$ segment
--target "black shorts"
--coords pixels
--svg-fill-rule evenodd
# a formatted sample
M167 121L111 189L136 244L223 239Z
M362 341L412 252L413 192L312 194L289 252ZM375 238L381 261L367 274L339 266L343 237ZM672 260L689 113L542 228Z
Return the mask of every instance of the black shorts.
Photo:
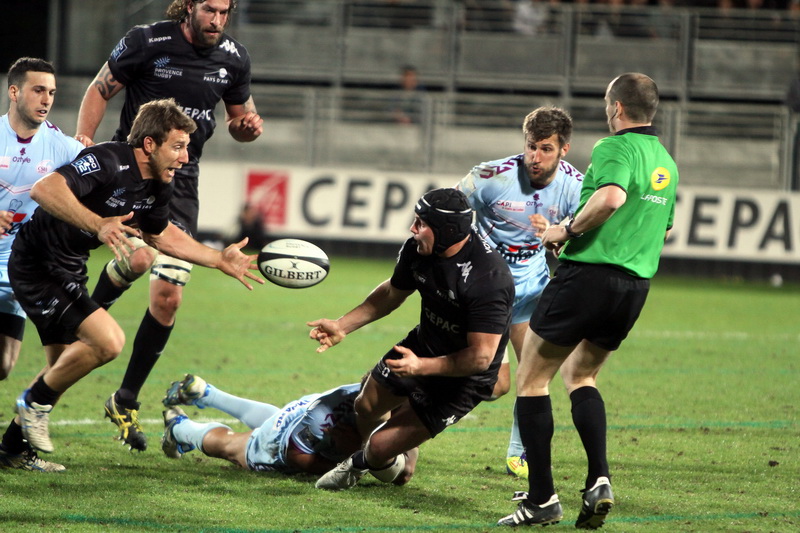
M0 313L0 334L20 341L23 341L25 322L25 318L14 314Z
M175 184L172 197L170 201L170 221L180 229L192 236L197 236L199 209L198 186L198 181L197 177L192 177L178 176L174 181Z
M371 376L376 382L385 387L394 395L407 397L412 408L423 424L428 430L432 438L473 410L480 402L491 399L494 386L470 377L460 377L426 376L399 378L385 365L384 360L399 358L399 353L392 348L371 371ZM412 346L407 347L418 353Z
M75 333L82 322L100 307L90 296L82 280L67 277L61 278L45 268L36 259L16 253L11 255L8 267L10 280L15 296L26 313L37 329L43 346L54 344L70 344L78 340Z
M604 349L612 351L617 349L626 337L638 318L646 300L650 284L649 279L637 278L612 266L572 262L564 262L557 270L554 277L545 288L530 321L531 329L546 341L561 346L574 346L585 339Z

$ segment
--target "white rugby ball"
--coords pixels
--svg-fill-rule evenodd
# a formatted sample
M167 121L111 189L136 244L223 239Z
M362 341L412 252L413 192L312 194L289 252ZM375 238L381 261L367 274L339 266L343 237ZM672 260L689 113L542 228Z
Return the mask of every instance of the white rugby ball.
M279 286L291 288L306 288L317 284L324 280L329 271L329 258L321 248L309 242L298 239L287 238L277 240L269 243L262 248L257 259L259 270L266 279Z

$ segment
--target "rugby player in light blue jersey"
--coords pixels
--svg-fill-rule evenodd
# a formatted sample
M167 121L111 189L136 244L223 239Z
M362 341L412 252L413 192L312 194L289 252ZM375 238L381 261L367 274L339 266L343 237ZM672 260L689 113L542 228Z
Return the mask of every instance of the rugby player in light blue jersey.
M22 225L29 220L37 205L29 195L34 182L62 165L72 161L84 147L80 142L64 134L46 119L52 107L56 90L56 83L53 65L43 59L23 57L13 63L8 72L9 112L0 117L0 380L6 379L17 361L23 337L26 315L15 298L8 278L8 263L14 238ZM0 445L0 467L50 472L63 471L63 466L40 459L35 452L22 438L19 425L13 423Z
M231 395L207 383L200 377L189 374L181 381L172 383L163 401L168 408L164 413L165 429L162 445L163 452L170 458L180 458L183 454L196 448L208 456L227 460L252 471L277 471L289 474L301 472L323 474L344 460L361 447L362 439L355 424L354 401L361 389L361 384L357 383L345 385L320 393L306 395L281 407ZM213 407L234 417L250 427L251 431L237 433L221 423L198 423L190 420L177 405L193 405L200 408ZM418 450L414 449L407 456L404 471L394 480L394 484L403 484L410 480L415 467Z
M530 317L549 278L550 273L539 235L551 224L557 224L573 214L578 206L583 176L577 169L562 159L569 150L572 131L572 119L564 110L554 107L540 107L528 114L523 122L524 152L515 156L478 164L461 181L457 187L466 194L475 212L475 223L481 236L494 247L507 262L514 278L516 296L514 300L510 340L518 360ZM516 420L514 416L506 462L508 473L527 478L528 470ZM510 387L510 364L506 354L494 391L495 399L507 393Z

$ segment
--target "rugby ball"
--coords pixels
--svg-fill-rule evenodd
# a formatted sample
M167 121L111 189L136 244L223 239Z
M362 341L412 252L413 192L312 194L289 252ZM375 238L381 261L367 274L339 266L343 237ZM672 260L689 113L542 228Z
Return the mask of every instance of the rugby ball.
M319 283L327 276L329 269L329 260L325 252L317 246L309 242L303 240L287 238L273 241L264 246L258 255L257 262L260 271L265 278L276 285L289 288L303 288L310 287Z

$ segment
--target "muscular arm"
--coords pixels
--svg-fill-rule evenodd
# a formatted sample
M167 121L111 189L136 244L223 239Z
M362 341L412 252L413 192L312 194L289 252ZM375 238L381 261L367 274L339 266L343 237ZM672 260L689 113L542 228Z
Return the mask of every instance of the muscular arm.
M596 190L579 214L576 216L572 226L572 231L576 233L583 233L601 225L609 219L616 211L620 207L624 204L627 198L627 193L620 187L613 185L609 185Z
M128 255L133 246L126 236L131 235L138 235L139 231L125 224L133 215L133 211L123 216L102 217L92 211L81 203L67 184L66 179L60 174L55 172L46 176L34 184L30 194L32 199L38 203L40 207L59 219L97 236L99 240L110 248L118 260L123 255Z
M337 320L347 334L367 324L375 321L388 315L401 305L413 291L408 291L397 289L391 284L390 280L386 280L376 287L361 304Z
M209 247L197 241L179 229L170 222L162 233L157 235L144 233L143 238L147 243L165 254L199 265L217 269L238 280L249 289L252 290L252 286L244 279L248 278L262 284L264 280L253 275L249 270L257 270L255 263L256 255L249 256L242 253L241 248L246 244L247 239L230 245L221 251Z
M81 203L67 184L66 179L59 173L53 172L40 180L33 185L30 195L42 208L57 218L73 225L92 234L98 234L103 218L87 208Z
M170 222L167 227L162 233L157 235L145 233L142 237L147 243L165 254L199 265L211 268L216 268L220 261L222 252L204 245L176 227Z
M319 342L320 346L316 351L321 352L338 343L348 334L363 326L379 319L389 314L400 306L413 291L401 290L394 287L388 279L376 287L361 304L336 320L322 319L306 323L313 328L309 335L311 339Z
M125 87L115 79L106 61L87 89L80 107L77 125L76 138L87 146L91 144L97 129L103 118L107 107L107 102Z
M226 121L230 135L238 142L251 142L258 138L263 131L263 121L257 112L252 96L244 104L236 105L232 105L226 104Z
M628 194L621 187L613 185L607 185L595 191L579 214L575 218L570 229L575 233L583 233L601 225L609 219L625 202ZM542 237L543 244L549 249L558 248L560 244L570 239L566 232L565 224L551 226L545 231Z

